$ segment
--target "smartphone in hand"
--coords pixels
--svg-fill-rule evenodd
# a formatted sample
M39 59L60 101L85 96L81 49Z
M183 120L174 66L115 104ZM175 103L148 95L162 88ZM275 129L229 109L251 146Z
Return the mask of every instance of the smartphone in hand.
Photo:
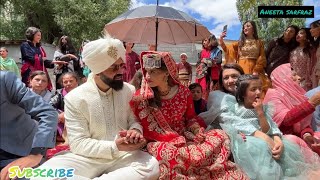
M223 28L223 32L227 32L227 26L229 25L225 25Z

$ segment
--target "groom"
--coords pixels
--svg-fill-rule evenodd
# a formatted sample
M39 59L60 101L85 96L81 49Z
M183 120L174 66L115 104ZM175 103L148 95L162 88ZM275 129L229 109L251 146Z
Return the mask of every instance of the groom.
M106 38L93 41L85 45L83 52L83 60L92 72L89 76L88 81L67 94L65 98L65 112L66 126L70 147L70 152L64 152L59 154L43 164L40 168L74 168L75 179L93 179L124 180L157 179L159 175L159 165L157 160L147 153L140 150L146 142L142 134L142 127L136 120L130 108L129 103L135 90L133 86L124 82L122 78L124 69L125 50L121 41L107 36Z

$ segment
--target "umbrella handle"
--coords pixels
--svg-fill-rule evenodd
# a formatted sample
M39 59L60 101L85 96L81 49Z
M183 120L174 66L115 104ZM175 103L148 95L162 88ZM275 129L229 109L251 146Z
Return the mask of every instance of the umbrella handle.
M197 26L195 22L195 36L197 36Z
M159 21L158 23L158 18L156 18L156 36L155 47L155 51L157 51L158 35L158 27Z

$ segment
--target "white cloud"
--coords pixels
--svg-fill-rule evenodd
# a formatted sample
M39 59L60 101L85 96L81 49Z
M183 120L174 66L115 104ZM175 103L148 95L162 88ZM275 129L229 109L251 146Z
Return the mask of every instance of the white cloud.
M236 26L240 24L238 17L236 6L236 0L170 0L160 5L169 6L180 10L185 12L189 14L196 14L200 17L199 21L205 22L209 22L214 29L209 30L216 35L220 34L224 25L228 24L228 28L232 28L232 26ZM133 4L138 5L145 5L142 0L132 0Z
M167 0L162 4L160 0L160 5L165 6L169 6L174 8L185 12L189 14L199 16L198 21L208 23L210 27L214 27L209 31L216 35L220 35L221 32L224 25L228 24L228 29L237 26L241 25L240 20L239 22L236 5L236 0ZM303 0L304 5L314 6L316 8L320 8L320 0ZM139 6L146 5L146 0L132 0L132 9ZM149 2L148 4L156 5L156 0ZM319 18L320 14L315 14L315 18ZM307 23L312 20L314 19L307 19Z
M166 2L164 4L160 4L164 6L169 6L182 11L186 12L186 5L188 2L188 0L173 0Z
M213 34L218 35L221 33L223 26L227 24L228 28L232 28L234 26L240 25L240 20L239 22L236 6L236 0L190 0L190 1L187 6L192 12L194 12L198 13L201 17L203 21L211 22L211 23L214 28L210 30Z
M162 5L170 6L188 13L189 14L194 13L200 15L200 21L205 22L209 22L214 28L209 30L216 35L220 34L224 25L228 24L228 27L236 26L240 24L238 17L236 6L236 0L170 0Z
M139 0L131 0L131 4L130 9L134 9L134 8L146 5L143 1Z

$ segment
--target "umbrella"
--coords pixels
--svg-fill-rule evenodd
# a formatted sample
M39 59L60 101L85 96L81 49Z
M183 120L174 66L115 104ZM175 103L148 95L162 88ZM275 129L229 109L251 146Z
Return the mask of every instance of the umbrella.
M128 11L122 14L107 24L106 23L105 29L109 34L123 41L128 42L147 44L155 44L157 47L157 44L179 44L190 43L200 41L205 38L211 35L207 28L201 24L195 19L191 17L187 14L181 11L175 9L171 7L150 5L151 6L142 6Z

